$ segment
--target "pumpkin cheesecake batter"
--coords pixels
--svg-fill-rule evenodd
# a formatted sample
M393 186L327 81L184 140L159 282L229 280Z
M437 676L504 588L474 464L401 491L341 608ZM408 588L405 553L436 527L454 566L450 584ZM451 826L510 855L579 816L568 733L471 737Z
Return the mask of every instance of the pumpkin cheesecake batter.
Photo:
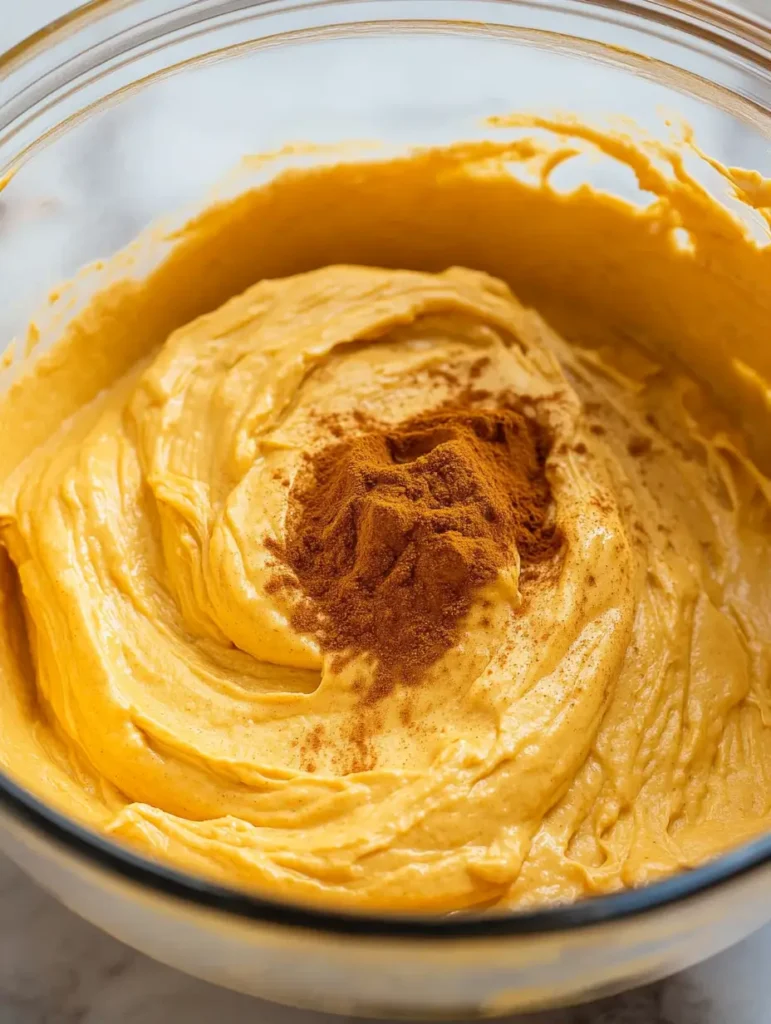
M122 255L118 275L63 325L58 342L12 385L0 407L0 766L47 802L113 838L184 869L287 897L353 908L434 912L550 903L641 884L712 857L771 828L771 484L759 467L769 466L771 250L688 173L681 151L566 124L508 120L513 139L286 171L234 198L220 201L164 241L172 247L151 273L139 274L136 252ZM584 149L632 170L648 196L642 206L585 187L559 192L553 171ZM769 228L771 189L759 176L710 164L763 233Z

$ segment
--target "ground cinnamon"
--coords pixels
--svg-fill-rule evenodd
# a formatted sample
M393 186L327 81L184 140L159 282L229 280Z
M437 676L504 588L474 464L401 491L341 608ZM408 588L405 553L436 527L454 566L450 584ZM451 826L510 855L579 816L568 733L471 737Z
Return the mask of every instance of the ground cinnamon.
M277 589L291 581L302 593L291 623L298 631L314 634L323 649L344 655L367 654L375 660L375 682L365 697L377 702L397 684L419 682L428 667L458 641L463 622L477 594L518 551L523 564L533 564L552 557L561 543L550 517L551 493L544 469L549 446L544 430L532 419L514 410L454 407L418 417L395 428L373 429L347 440L334 442L313 455L291 494L285 542L271 547L292 574L277 572L272 585Z

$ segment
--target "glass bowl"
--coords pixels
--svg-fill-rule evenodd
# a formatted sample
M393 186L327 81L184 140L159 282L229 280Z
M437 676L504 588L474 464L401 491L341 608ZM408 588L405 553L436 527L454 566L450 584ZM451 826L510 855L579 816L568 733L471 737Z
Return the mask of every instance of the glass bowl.
M375 139L397 147L483 138L489 115L567 108L581 117L630 116L652 134L663 131L665 110L690 121L703 148L723 162L771 173L771 27L759 18L708 0L215 0L94 0L0 56L0 341L20 335L45 293L86 263L112 255L158 218L200 201L244 154L269 151L299 141L321 144ZM292 1004L389 1016L481 1016L582 1000L661 976L715 952L771 919L771 835L693 871L642 888L561 907L502 914L417 917L359 915L296 905L218 885L152 862L64 817L0 773L0 843L21 866L71 908L113 935L162 961L222 985ZM28 357L20 349L0 377L4 389Z

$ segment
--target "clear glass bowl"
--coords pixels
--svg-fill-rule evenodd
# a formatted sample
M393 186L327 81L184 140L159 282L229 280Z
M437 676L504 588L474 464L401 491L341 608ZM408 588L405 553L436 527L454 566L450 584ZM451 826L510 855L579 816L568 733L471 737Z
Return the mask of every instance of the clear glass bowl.
M582 117L630 116L653 134L663 131L664 111L686 118L711 156L771 175L771 27L758 17L703 0L251 0L94 0L0 56L0 277L0 343L20 333L48 290L92 260L113 254L159 217L198 201L245 154L273 150L287 143L377 139L399 146L484 137L483 118L516 110L568 109ZM51 810L0 774L0 843L17 861L72 908L134 947L209 980L290 1003L387 1015L481 1015L584 999L676 970L735 941L771 917L771 837L765 837L697 870L641 889L565 907L501 915L430 918L358 916L287 904L204 882L142 858ZM0 377L6 387L19 362Z

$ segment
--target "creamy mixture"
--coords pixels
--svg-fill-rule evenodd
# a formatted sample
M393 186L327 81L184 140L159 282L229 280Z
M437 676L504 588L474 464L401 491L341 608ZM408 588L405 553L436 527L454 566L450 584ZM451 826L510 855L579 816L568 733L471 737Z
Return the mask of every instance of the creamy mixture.
M552 140L500 141L292 171L210 208L176 235L170 255L147 277L124 275L75 315L56 344L12 388L0 406L0 715L0 765L50 804L116 839L184 869L281 895L364 909L435 911L550 903L641 884L698 863L770 828L771 815L771 485L759 467L769 467L771 252L687 173L679 151L566 125L540 123ZM534 569L514 543L421 672L375 686L383 667L367 650L335 651L299 609L313 603L282 555L297 494L315 458L329 446L451 407L489 413L505 404L520 408L549 435L543 466L558 549ZM641 208L585 187L563 194L550 184L553 170L584 147L632 169L650 201ZM771 185L755 174L711 166L765 231L771 219Z

